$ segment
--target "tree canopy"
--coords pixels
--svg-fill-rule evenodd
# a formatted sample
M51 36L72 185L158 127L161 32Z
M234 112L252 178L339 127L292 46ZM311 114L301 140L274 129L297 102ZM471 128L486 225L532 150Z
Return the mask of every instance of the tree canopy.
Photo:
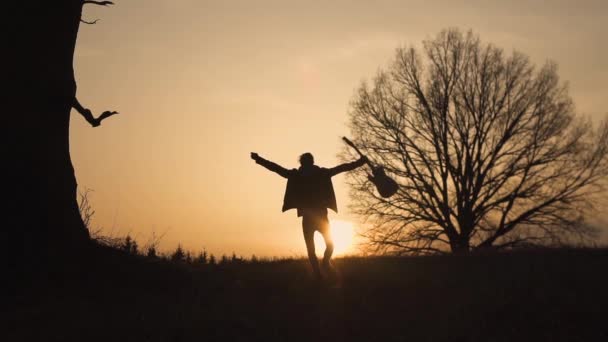
M484 43L471 32L463 33L455 28L441 31L434 39L424 41L422 50L411 47L397 48L394 59L387 69L380 71L370 84L363 82L352 101L350 111L350 125L355 142L365 153L398 181L400 189L395 196L385 199L377 195L363 171L356 172L349 181L353 186L353 210L367 221L368 228L364 234L378 251L425 253L443 251L465 252L482 247L510 247L526 244L547 244L588 238L592 232L583 221L595 202L608 173L608 119L595 128L589 120L576 114L573 102L564 83L559 80L556 63L548 62L538 68L520 51L507 54L498 47Z

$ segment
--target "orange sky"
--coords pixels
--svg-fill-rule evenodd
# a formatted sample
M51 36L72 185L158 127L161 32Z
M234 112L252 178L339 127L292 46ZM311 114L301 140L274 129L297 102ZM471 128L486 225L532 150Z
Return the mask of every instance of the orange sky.
M85 7L84 19L101 18L97 25L80 27L75 64L79 100L96 113L110 108L122 113L105 121L100 128L91 128L77 113L72 116L71 139L72 157L80 187L95 189L90 198L96 211L94 224L113 236L129 233L144 243L152 234L165 234L160 247L169 249L181 242L187 249L246 255L302 255L305 249L296 212L280 213L285 181L256 165L248 156L252 150L287 167L297 167L297 155L310 150L320 166L332 166L338 163L336 155L341 149L340 136L348 134L346 113L355 88L391 59L396 46L419 43L449 26L472 29L486 42L527 53L538 65L548 59L559 62L561 79L568 80L578 111L597 119L608 111L608 56L608 1L589 1L550 1L440 1L273 1L119 0L110 8ZM348 213L348 192L341 176L334 178L340 213L330 218L357 222Z

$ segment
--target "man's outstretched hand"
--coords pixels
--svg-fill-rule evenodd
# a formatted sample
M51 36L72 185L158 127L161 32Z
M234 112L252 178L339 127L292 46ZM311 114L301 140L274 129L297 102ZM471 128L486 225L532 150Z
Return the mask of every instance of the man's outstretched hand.
M251 152L250 156L252 157L250 158L256 161L260 158L258 154L254 152Z

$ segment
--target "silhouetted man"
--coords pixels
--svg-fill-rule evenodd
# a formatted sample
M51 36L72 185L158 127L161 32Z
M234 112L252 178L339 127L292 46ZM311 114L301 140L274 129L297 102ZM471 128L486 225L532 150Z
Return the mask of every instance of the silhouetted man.
M251 157L257 163L287 179L287 184L282 211L284 212L290 209L297 209L298 217L302 216L302 227L308 255L315 277L320 278L321 276L319 265L315 252L314 237L314 232L318 231L322 234L327 248L324 253L323 264L325 270L330 270L330 260L333 253L333 243L331 236L327 209L329 208L337 212L337 204L331 178L340 173L353 170L365 164L366 160L362 158L354 162L342 164L333 168L323 168L314 164L314 159L312 153L305 153L300 156L300 168L289 170L277 164L264 159L256 153L251 153Z

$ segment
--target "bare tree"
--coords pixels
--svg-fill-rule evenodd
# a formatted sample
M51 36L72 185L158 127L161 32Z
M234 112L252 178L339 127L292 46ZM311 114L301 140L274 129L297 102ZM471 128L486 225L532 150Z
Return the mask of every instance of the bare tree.
M30 1L13 1L6 5L7 23L5 33L4 58L1 65L6 99L3 103L2 112L4 120L3 146L7 149L3 164L7 173L3 180L7 215L6 225L11 248L22 251L25 245L34 244L42 246L83 246L88 239L88 232L79 213L76 190L77 185L70 156L69 137L70 112L76 101L76 83L74 75L73 61L79 27L81 22L83 5L111 5L111 1L64 0L60 1L34 0ZM86 113L95 125L114 112L107 112L104 117L94 118L86 108L79 106L81 113Z
M482 42L472 33L451 29L443 31L431 40L424 41L422 52L412 48L399 48L388 70L379 71L371 87L364 83L358 90L351 104L350 123L355 142L401 184L399 192L388 200L378 197L362 169L348 179L353 186L354 211L368 221L369 229L364 234L378 251L401 253L464 252L483 247L510 247L524 244L557 243L590 236L591 232L581 223L584 214L592 205L608 173L608 120L604 120L596 130L590 121L577 116L566 86L559 82L556 64L549 62L537 69L524 54L515 52L508 56L499 48Z

